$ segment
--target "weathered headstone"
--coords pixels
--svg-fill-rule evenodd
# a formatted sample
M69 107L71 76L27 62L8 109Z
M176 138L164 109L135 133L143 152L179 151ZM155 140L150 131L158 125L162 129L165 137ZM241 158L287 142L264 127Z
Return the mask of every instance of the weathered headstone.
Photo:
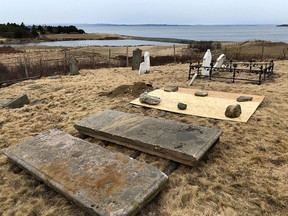
M74 57L73 56L70 60L70 74L73 75L78 75L79 73L78 60Z
M139 98L139 101L142 103L144 103L152 105L156 105L160 103L161 101L162 100L158 97L152 96L150 94L149 96L147 92L143 93L142 93Z
M217 143L222 132L217 129L213 129L177 122L154 118L111 110L107 110L82 120L75 125L74 126L80 133L121 145L164 158L188 165L195 165L195 162L201 159L207 152L211 148Z
M149 73L150 71L150 59L149 52L145 51L144 54L144 62L141 63L139 69L139 75L146 74L144 73Z
M9 102L11 101L7 99L0 99L0 106L4 106L3 105L8 103Z
M142 50L138 48L134 50L133 50L132 65L132 70L139 70L142 56Z
M238 104L234 105L230 105L226 108L225 115L227 117L232 118L236 118L240 116L242 112L241 108L242 107Z
M167 176L156 168L152 166L119 153L114 153L94 143L90 143L86 141L72 136L57 129L52 130L39 135L29 140L20 143L3 150L4 154L15 163L26 169L35 176L51 187L65 196L73 202L81 207L92 215L103 216L119 216L134 215L161 191L167 182Z
M9 101L2 106L5 108L20 108L24 106L25 104L29 104L30 102L27 95L25 94L21 94L23 95L20 95L17 97Z

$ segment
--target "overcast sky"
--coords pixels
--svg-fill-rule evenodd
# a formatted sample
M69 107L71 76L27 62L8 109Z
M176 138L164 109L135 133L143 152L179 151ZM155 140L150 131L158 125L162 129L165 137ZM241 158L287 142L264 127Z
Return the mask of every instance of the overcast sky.
M72 23L77 24L82 24L86 23L91 24L103 23L124 24L201 24L205 25L216 24L279 24L288 23L288 0L229 0L205 0L165 0L161 1L153 0L103 0L99 1L93 0L56 0L45 1L37 0L0 0L0 23L14 22L19 23L23 22L26 24L68 24Z

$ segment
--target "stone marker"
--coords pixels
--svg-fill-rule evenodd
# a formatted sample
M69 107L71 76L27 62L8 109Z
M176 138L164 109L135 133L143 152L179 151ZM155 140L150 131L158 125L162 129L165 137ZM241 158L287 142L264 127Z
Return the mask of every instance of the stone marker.
M2 106L5 108L20 108L24 106L25 104L29 104L30 102L27 95L25 94L21 94L23 95L20 95L17 97L9 101Z
M150 56L148 51L145 51L144 54L144 62L141 63L139 67L139 75L146 74L144 73L149 73L150 71Z
M79 73L78 60L74 57L73 56L70 60L70 74L73 75L79 75Z
M197 91L196 91L194 95L197 96L201 97L205 97L208 96L208 92L203 90L199 90Z
M159 97L147 95L149 94L146 92L145 92L141 94L139 98L139 100L141 103L145 103L151 105L158 105L161 101L161 99Z
M230 105L226 108L225 115L227 117L232 118L236 118L240 116L242 112L241 110L241 106L238 104L234 105Z
M0 105L3 106L3 105L8 103L9 102L11 101L7 99L0 99Z
M39 135L33 138L3 150L4 154L15 163L26 169L49 186L53 188L84 209L92 215L106 216L111 215L134 215L157 194L165 185L168 179L166 175L153 166L138 161L119 153L114 153L94 143L90 143L70 135L57 129L53 129L48 132Z
M169 159L183 164L192 165L203 157L207 151L217 143L222 132L217 129L211 129L203 127L195 126L188 124L158 119L150 117L132 114L110 110L106 110L83 120L74 125L74 126L80 133L121 145L154 155Z
M132 65L132 70L139 70L142 56L142 50L137 48L138 49L133 50Z
M178 108L178 109L182 110L186 110L187 106L188 105L180 102L179 102L177 106Z
M165 86L164 89L164 91L169 92L174 92L178 91L178 86Z
M239 103L240 102L252 101L253 97L251 96L240 96L236 99Z

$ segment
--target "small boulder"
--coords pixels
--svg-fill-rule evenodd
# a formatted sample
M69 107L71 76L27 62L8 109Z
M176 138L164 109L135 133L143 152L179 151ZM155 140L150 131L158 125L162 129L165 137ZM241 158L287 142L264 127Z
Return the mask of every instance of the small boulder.
M240 116L242 112L241 108L242 107L238 104L234 105L230 105L226 108L225 115L226 117L231 118L236 118Z
M199 90L197 91L196 91L194 95L197 96L201 97L205 97L208 96L208 92L204 90Z
M161 101L161 99L159 97L148 95L146 91L145 93L142 93L139 98L139 100L141 103L145 103L151 105L158 105Z
M184 110L187 108L187 104L185 104L181 102L179 102L177 106L179 108L177 109Z
M6 103L2 106L5 108L20 108L24 106L25 104L29 104L30 102L27 95L25 94L21 94L23 95L20 95L17 97L11 100L7 103Z
M252 101L253 97L249 96L240 96L236 99L239 103L240 102Z
M174 92L178 91L178 86L165 86L164 89L164 91L169 92Z

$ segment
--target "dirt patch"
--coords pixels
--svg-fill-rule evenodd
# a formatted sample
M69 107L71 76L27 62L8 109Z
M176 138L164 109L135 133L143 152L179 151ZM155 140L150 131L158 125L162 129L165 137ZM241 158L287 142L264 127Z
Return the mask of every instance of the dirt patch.
M138 96L146 91L147 92L152 91L153 89L152 85L148 84L146 84L143 82L136 82L132 85L122 85L118 87L111 91L107 92L101 92L100 91L99 96L104 96L108 97L113 98L125 95L128 96L138 97Z

